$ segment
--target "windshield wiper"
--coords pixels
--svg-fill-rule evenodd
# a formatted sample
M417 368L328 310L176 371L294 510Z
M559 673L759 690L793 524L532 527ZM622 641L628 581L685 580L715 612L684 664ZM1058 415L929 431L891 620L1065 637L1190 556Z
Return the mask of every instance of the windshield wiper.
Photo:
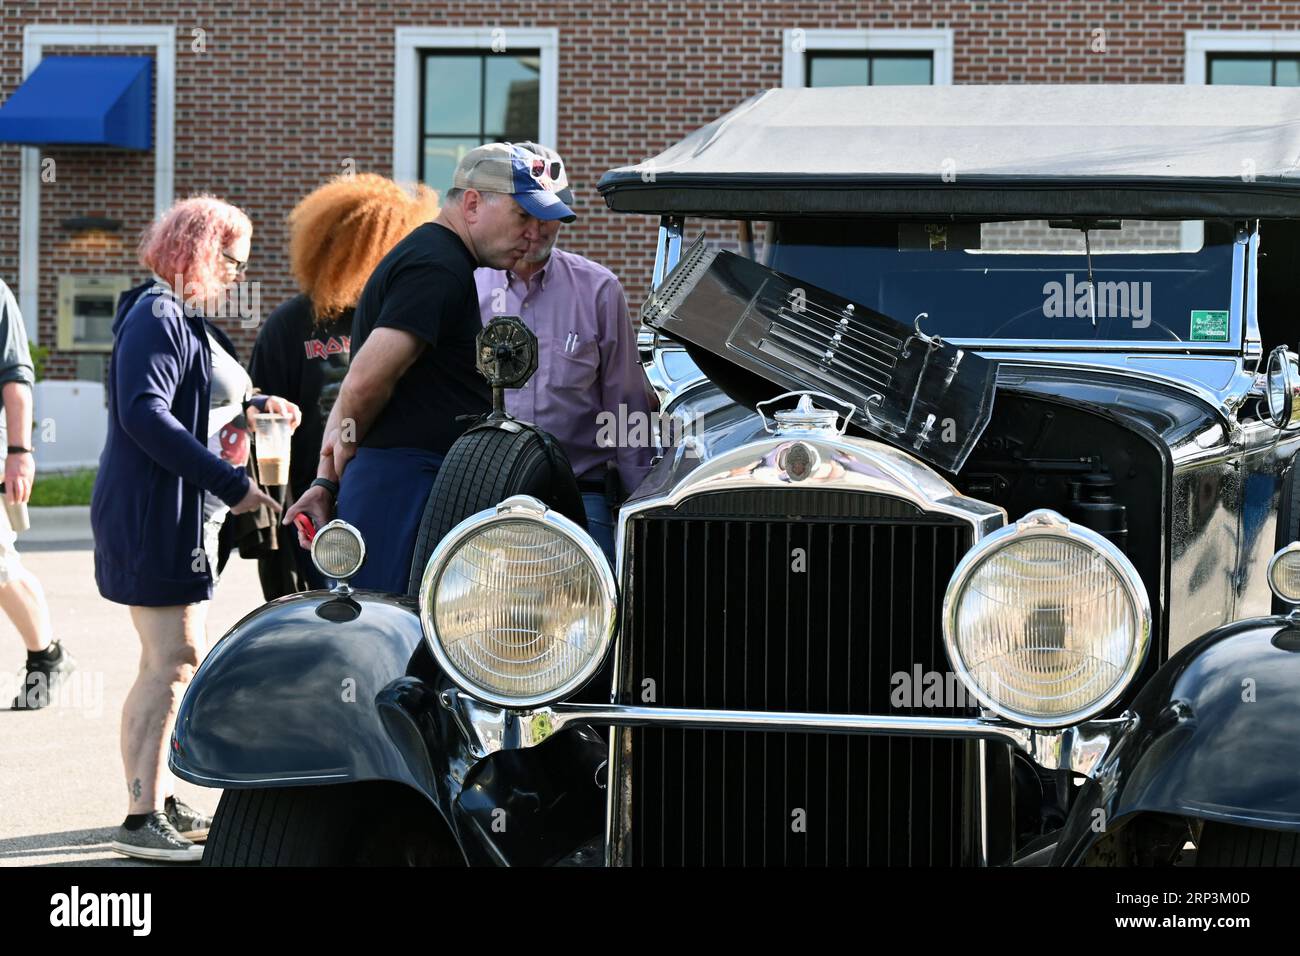
M1088 275L1089 315L1093 329L1097 327L1096 316L1096 296L1090 245L1090 229L1118 230L1122 228L1122 220L1104 220L1069 219L1065 220L1049 220L1049 228L1067 228L1082 231L1084 240Z

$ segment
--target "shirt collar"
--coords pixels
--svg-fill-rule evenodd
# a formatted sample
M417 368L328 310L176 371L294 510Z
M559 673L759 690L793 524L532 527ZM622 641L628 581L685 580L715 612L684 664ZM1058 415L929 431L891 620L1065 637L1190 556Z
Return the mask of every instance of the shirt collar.
M561 251L554 247L544 266L533 275L538 281L541 290L545 290L550 279L557 269L558 258ZM519 277L511 270L506 270L507 284L511 279ZM525 283L526 287L531 283Z
M518 280L524 283L526 289L531 287L533 281L536 280L543 291L546 287L547 277L550 266L549 258L547 264L535 273L526 281L513 270L505 270L508 285L512 280Z

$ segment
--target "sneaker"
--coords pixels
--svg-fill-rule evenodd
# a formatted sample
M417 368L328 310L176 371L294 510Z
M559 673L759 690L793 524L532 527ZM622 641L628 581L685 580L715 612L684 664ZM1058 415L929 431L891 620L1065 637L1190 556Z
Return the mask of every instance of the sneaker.
M176 798L169 798L165 804L165 813L173 826L183 838L194 841L206 838L212 823L212 818L201 813Z
M119 827L110 848L127 856L148 860L176 862L199 862L203 854L203 847L181 836L163 811L152 811L143 825L134 830L127 830L124 824Z
M69 674L75 670L76 662L68 651L56 640L50 647L59 649L59 656L56 660L29 659L19 673L19 691L11 706L13 710L45 708L51 702L52 693Z

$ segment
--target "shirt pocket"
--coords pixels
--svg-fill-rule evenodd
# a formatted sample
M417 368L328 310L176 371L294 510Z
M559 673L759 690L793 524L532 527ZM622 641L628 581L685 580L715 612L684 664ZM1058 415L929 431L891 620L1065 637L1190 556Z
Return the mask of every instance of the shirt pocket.
M559 390L587 392L596 384L599 368L599 348L596 340L579 338L575 343L570 335L551 338L548 343L549 357L549 372L546 383L548 387Z

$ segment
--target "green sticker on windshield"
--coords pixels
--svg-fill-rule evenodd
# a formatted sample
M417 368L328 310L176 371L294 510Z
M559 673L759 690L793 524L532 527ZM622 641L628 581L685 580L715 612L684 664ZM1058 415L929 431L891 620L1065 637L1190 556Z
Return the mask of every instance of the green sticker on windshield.
M1191 317L1190 340L1202 342L1227 342L1229 338L1229 312L1225 310L1191 310Z

